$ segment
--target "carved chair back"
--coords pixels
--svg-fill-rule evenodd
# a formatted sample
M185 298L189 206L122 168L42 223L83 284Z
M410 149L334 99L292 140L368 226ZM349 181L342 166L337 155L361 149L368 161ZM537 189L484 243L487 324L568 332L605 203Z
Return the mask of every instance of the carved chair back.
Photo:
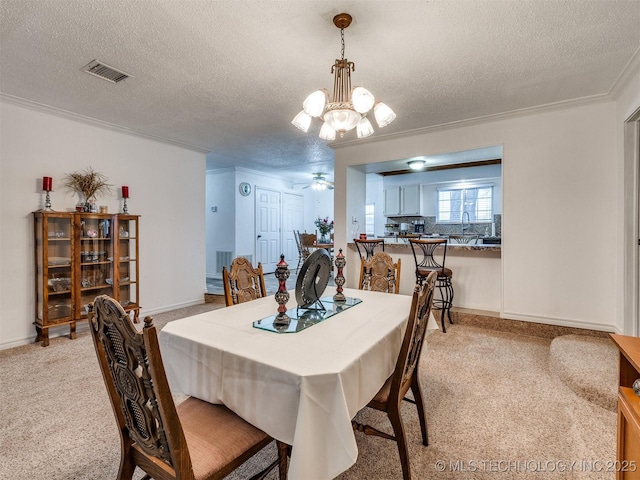
M250 262L244 257L237 257L232 262L229 271L223 266L223 281L226 306L242 303L266 296L266 289L262 265L259 262L257 268L253 268Z
M421 285L417 284L414 291L407 327L394 372L392 377L389 402L399 402L411 386L413 376L420 357L433 300L433 296L438 272L431 272Z
M300 233L300 240L302 248L307 250L305 251L309 252L308 248L314 246L317 240L317 236L316 234L308 233Z
M151 317L144 318L144 331L138 332L131 319L118 302L105 295L97 296L90 312L90 329L99 362L120 432L123 452L129 451L135 443L135 454L148 457L147 462L163 462L173 469L177 478L193 478L192 466L185 438L171 394L160 354L156 330Z
M361 264L359 285L359 289L391 293L399 293L401 261L399 258L395 264L390 255L384 252L377 252L368 260L361 260Z

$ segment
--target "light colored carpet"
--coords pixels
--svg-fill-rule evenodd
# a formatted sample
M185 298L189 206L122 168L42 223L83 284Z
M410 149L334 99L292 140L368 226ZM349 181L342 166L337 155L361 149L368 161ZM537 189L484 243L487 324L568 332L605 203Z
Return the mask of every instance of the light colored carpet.
M551 342L550 351L550 361L556 374L577 394L598 405L615 412L617 408L617 371L618 349L609 338L587 337L580 335L566 335L557 337Z
M616 414L578 395L549 367L550 341L461 325L452 325L447 334L435 332L430 336L421 363L421 377L426 399L430 446L422 447L415 406L406 402L403 408L414 479L581 479L614 480L614 472L587 472L594 461L606 462L615 460ZM119 444L115 423L89 335L84 332L78 339L54 338L47 349L35 344L0 352L0 479L25 480L114 479L117 472ZM357 464L337 478L343 479L401 479L401 471L395 443L356 432L359 454ZM275 457L275 448L269 448L229 477L233 479L245 478ZM169 321L220 306L206 304L155 316L159 327ZM385 416L377 412L363 411L357 416L373 425L391 431ZM587 366L593 360L587 347L582 362ZM277 471L268 478L277 479Z

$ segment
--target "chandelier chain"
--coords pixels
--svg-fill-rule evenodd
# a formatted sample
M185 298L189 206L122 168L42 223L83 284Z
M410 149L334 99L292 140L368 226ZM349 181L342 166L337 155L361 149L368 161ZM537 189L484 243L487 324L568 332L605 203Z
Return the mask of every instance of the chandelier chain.
M344 28L341 28L341 59L344 60L345 43L344 40Z

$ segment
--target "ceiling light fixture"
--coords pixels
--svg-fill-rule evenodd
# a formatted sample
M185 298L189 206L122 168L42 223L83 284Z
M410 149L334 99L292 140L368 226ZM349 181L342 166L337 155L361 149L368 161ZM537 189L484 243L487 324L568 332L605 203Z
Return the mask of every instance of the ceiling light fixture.
M337 131L343 137L344 133L356 127L357 138L365 138L374 133L372 125L366 115L373 109L377 124L381 128L389 124L397 117L392 109L382 102L376 102L374 97L367 89L358 86L352 89L350 73L355 69L355 63L344 59L344 30L352 23L352 17L346 13L340 13L333 18L333 23L341 30L341 59L336 59L331 71L334 75L333 99L330 103L327 89L320 89L310 94L303 102L303 110L293 119L292 124L306 133L311 125L312 117L321 117L324 121L318 136L326 140L335 140Z
M413 170L420 170L424 168L426 163L424 160L413 160L408 162L409 167Z

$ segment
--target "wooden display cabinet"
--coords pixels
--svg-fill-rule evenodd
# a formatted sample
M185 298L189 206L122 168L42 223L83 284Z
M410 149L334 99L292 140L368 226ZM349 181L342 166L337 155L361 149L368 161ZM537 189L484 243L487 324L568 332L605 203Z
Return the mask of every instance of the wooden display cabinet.
M35 265L35 290L36 304L35 315L36 341L41 341L43 346L49 345L49 328L69 324L71 338L76 338L76 322L87 319L87 308L97 295L106 294L118 300L127 311L133 312L134 318L138 322L139 309L138 226L139 215L115 215L91 213L34 211Z
M617 437L617 454L615 468L617 480L640 479L640 398L634 391L632 386L635 380L640 378L640 338L614 334L609 335L619 350L619 379L618 402Z

